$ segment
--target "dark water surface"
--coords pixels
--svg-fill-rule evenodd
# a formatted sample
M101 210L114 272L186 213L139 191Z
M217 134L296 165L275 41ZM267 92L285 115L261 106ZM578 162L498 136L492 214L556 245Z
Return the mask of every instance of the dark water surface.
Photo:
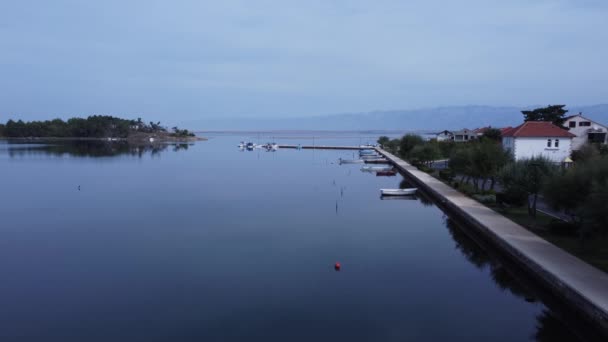
M0 140L0 276L0 341L534 341L576 341L578 332L567 327L541 301L530 301L525 284L518 283L500 263L492 259L435 205L421 197L411 200L380 200L379 188L400 186L402 177L380 177L360 171L361 165L337 165L338 158L352 158L354 152L294 150L239 152L237 142L258 136L216 135L206 142L158 147L138 147L95 143L11 144ZM315 144L356 144L375 140L362 135L340 134L315 138ZM277 142L311 144L311 139L277 134ZM343 264L340 272L333 271L334 262Z

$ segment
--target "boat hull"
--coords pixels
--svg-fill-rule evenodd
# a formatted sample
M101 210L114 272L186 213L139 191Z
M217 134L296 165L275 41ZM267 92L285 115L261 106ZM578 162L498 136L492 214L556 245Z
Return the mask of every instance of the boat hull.
M417 188L409 188L407 189L380 189L381 195L386 196L407 196L416 194Z

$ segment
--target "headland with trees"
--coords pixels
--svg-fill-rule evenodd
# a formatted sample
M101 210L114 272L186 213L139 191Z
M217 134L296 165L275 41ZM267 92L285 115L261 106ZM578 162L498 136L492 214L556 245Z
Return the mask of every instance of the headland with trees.
M174 127L170 130L162 126L160 122L152 122L146 123L140 118L132 120L102 115L93 115L86 118L71 118L66 121L60 119L25 122L21 120L15 121L11 119L4 124L0 124L0 137L11 138L51 138L74 139L106 139L136 141L187 141L202 140L193 133L187 130Z

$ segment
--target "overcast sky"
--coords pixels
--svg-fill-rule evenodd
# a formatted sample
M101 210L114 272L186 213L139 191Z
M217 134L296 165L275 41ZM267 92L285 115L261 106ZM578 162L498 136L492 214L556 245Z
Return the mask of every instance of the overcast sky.
M0 122L10 116L27 119L89 115L99 113L173 121L215 117L257 117L301 116L386 109L405 109L465 104L514 105L561 103L578 105L608 102L608 0L496 0L344 1L336 0L276 1L188 0L162 1L2 0L0 4Z

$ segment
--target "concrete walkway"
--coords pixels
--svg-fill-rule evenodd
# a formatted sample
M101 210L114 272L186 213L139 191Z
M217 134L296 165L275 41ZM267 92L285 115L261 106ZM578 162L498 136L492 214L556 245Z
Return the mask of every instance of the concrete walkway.
M419 186L432 195L445 206L459 214L491 239L542 280L560 297L595 321L608 337L608 274L599 270L557 247L489 208L477 202L395 156L381 149L376 150L388 159L403 173L410 176Z

